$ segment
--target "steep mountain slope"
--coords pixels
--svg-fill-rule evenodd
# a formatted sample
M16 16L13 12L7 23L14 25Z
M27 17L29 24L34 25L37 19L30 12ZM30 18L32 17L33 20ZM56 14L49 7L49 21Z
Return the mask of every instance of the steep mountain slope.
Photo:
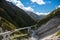
M42 26L41 25L46 23L51 19L57 16L60 17L60 8L57 9L53 11L43 19L39 21L38 26Z
M36 24L36 22L25 12L21 9L16 6L11 4L12 3L7 2L4 0L5 1L1 0L0 1L0 16L4 18L13 24L17 27L21 27L30 26Z
M60 18L58 17L56 17L52 19L45 24L40 27L37 31L38 35L40 35L40 38L43 37L53 34L58 31L60 30L59 26L60 24Z
M58 30L59 32L60 33L59 29L60 31L60 8L59 8L55 10L51 13L52 14L47 15L45 19L44 19L39 22L40 24L39 23L40 29L39 27L37 31L36 29L36 32L40 39L41 38L48 36L57 32ZM40 35L40 36L39 37L39 35Z
M31 18L38 22L39 20L43 19L45 15L38 15L30 11L25 11L30 17L31 15Z

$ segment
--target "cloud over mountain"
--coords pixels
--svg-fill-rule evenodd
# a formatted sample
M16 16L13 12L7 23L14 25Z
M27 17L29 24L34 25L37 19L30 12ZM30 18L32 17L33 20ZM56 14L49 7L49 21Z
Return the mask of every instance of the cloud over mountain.
M42 13L38 12L35 12L33 8L31 6L25 7L21 1L19 0L5 0L11 2L20 8L26 11L30 11L36 13L38 15L47 15L49 13L45 13L41 12ZM41 4L45 4L46 3L42 0L32 0L30 1L35 2L41 5Z
M37 15L47 15L51 12L46 13L40 12L36 12Z
M29 6L27 7L26 8L20 0L5 0L11 2L20 8L27 11L34 11L34 9Z

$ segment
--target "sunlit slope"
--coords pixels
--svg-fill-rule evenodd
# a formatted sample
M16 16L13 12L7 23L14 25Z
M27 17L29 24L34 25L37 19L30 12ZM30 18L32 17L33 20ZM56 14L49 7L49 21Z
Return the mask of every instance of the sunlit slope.
M12 30L16 29L16 26L10 22L5 19L1 17L0 18L1 18L0 21L0 27L4 29L2 30Z
M55 10L48 15L42 20L39 22L37 26L39 27L38 30L36 30L37 35L41 38L51 35L57 32L58 30L59 32L55 35L60 35L59 33L60 33L59 29L60 31L60 8L59 8Z
M46 23L51 19L55 17L60 17L60 8L55 9L57 10L52 11L49 15L45 16L45 18L39 21L38 26L40 26Z

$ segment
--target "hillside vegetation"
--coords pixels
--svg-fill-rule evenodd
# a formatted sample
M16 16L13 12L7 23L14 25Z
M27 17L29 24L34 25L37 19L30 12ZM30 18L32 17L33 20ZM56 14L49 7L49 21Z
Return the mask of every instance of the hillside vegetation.
M16 6L11 3L4 1L0 0L3 2L0 2L0 16L7 20L16 26L17 28L30 26L33 25L37 24L36 23L26 12Z
M60 17L60 8L57 8L57 9L53 11L49 14L46 16L45 17L45 18L39 21L37 26L40 26L46 23L51 19L55 17Z

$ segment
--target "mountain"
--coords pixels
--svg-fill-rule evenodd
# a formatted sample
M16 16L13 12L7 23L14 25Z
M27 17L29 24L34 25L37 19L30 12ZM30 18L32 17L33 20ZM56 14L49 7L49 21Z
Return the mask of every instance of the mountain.
M11 3L7 2L4 0L0 0L0 17L1 17L5 19L17 27L17 28L30 26L33 25L37 24L36 23L26 12L16 6Z
M49 36L57 32L58 31L59 31L58 35L60 35L59 33L60 33L59 29L60 31L60 8L59 8L53 11L42 20L40 21L38 25L40 27L36 30L36 34L37 34L39 38L45 38L43 37Z
M29 11L25 11L30 17L31 15L31 18L38 22L39 20L43 19L45 15L38 15L33 12Z
M57 9L53 11L48 15L44 16L46 17L44 18L38 22L38 26L42 26L41 25L46 23L51 19L57 16L60 17L60 8L57 8Z
M38 17L39 21L38 22L41 20L45 18L46 15L38 15Z

